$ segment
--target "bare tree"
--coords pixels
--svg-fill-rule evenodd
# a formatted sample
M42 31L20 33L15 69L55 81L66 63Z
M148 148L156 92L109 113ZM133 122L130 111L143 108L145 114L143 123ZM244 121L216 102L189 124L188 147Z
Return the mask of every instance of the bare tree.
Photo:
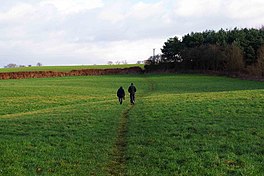
M5 67L8 68L13 68L17 67L17 65L12 63L9 64Z
M260 47L258 51L257 67L258 70L260 75L263 76L264 76L264 45Z
M108 61L107 64L109 65L113 65L113 62L112 61Z
M42 66L42 63L39 62L35 65L38 66Z
M123 59L122 64L127 64L127 62L128 61L124 60Z
M233 44L227 47L226 67L228 71L242 71L245 65L243 58L243 52L234 42Z

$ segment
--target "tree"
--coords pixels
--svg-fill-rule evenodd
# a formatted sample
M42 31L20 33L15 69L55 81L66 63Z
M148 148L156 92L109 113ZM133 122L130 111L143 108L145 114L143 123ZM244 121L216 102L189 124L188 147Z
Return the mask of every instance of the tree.
M12 63L9 64L5 67L8 68L13 68L17 67L17 65Z
M113 65L113 62L112 61L108 61L107 64L109 65Z
M250 66L255 67L250 72L261 65L262 61L259 52L260 48L264 45L264 27L258 29L249 29L245 28L243 29L235 28L231 30L225 29L227 30L220 29L219 31L209 30L202 32L192 32L183 36L181 40L176 37L170 38L166 41L161 49L162 53L161 57L151 56L147 61L148 68L155 69L163 69L200 70L225 70L235 72L243 71Z
M204 42L205 41L203 33L196 33L192 32L191 34L186 34L188 35L183 36L182 42L185 47L196 47L202 45ZM211 31L210 32L211 34Z
M262 45L258 51L257 64L257 68L260 74L260 76L264 76L264 45Z
M243 52L234 42L233 44L228 46L226 50L226 69L229 71L235 72L239 72L243 70L245 65L244 62L243 56Z
M182 50L180 39L179 41L178 37L173 37L175 38L171 38L166 41L168 42L165 42L163 48L161 50L163 54L162 53L163 61L164 62L172 62L179 61L180 57L179 58L180 54L181 48Z
M38 67L42 66L42 63L39 62L35 65L38 66L40 66Z
M128 61L124 60L123 59L122 64L126 65L128 63L126 62Z
M254 48L251 46L249 46L244 49L245 53L245 57L246 59L245 60L247 65L250 65L254 63L256 59L255 60L256 54Z

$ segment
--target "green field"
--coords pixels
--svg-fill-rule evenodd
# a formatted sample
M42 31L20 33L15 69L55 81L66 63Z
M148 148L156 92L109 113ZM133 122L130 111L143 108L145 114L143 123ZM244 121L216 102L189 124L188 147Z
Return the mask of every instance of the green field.
M11 80L0 80L0 175L18 176L23 175L169 175L231 175L264 175L264 83L260 82L240 80L231 78L197 75L176 75L172 74L154 75L122 75L54 78ZM137 87L136 102L135 106L130 105L128 94L123 105L117 104L116 91L121 84L126 89L132 81Z
M127 68L131 67L138 66L142 68L144 68L144 65L142 64L121 64L119 65L89 65L71 66L38 66L26 67L8 68L0 68L0 72L14 72L31 71L56 71L67 72L72 70L89 69L100 69L117 68Z

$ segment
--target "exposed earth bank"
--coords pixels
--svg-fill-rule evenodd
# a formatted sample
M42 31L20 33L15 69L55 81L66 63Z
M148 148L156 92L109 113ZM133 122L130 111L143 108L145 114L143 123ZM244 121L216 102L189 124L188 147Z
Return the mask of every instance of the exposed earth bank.
M55 77L74 76L79 76L98 75L102 75L121 74L128 74L141 73L144 71L139 67L131 67L129 68L125 68L105 69L87 69L77 70L73 70L69 72L65 72L47 71L39 71L19 72L12 72L0 73L0 79L17 79L36 78L40 78Z

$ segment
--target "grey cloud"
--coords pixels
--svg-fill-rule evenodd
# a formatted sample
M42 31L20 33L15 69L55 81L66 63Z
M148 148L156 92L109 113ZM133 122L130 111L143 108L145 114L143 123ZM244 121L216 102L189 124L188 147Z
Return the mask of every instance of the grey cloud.
M144 58L151 54L152 47L162 47L161 41L167 39L176 35L180 36L193 31L202 31L208 29L212 29L217 30L221 28L246 27L256 27L264 21L262 13L261 8L256 8L257 12L252 15L252 18L245 15L240 18L232 9L245 9L243 3L249 4L243 0L238 8L232 8L231 4L238 4L238 0L225 1L215 0L213 6L205 2L209 0L202 0L204 7L200 5L196 8L194 6L190 9L181 8L180 3L191 3L195 0L160 0L152 1L148 0L138 1L119 0L113 1L104 1L104 6L65 14L50 4L39 4L44 1L28 0L1 1L0 12L0 66L12 62L23 63L27 64L39 60L48 65L61 64L59 65L68 64L107 63L107 60L115 58L131 58L130 62L134 62L133 58ZM15 14L7 14L12 16L5 16L8 11L19 4L30 4L34 9L23 12L23 16L15 16ZM259 1L253 0L250 7L253 8L255 4L259 6L264 5ZM133 52L128 53L123 51L127 48L133 48ZM209 9L209 12L204 11Z

